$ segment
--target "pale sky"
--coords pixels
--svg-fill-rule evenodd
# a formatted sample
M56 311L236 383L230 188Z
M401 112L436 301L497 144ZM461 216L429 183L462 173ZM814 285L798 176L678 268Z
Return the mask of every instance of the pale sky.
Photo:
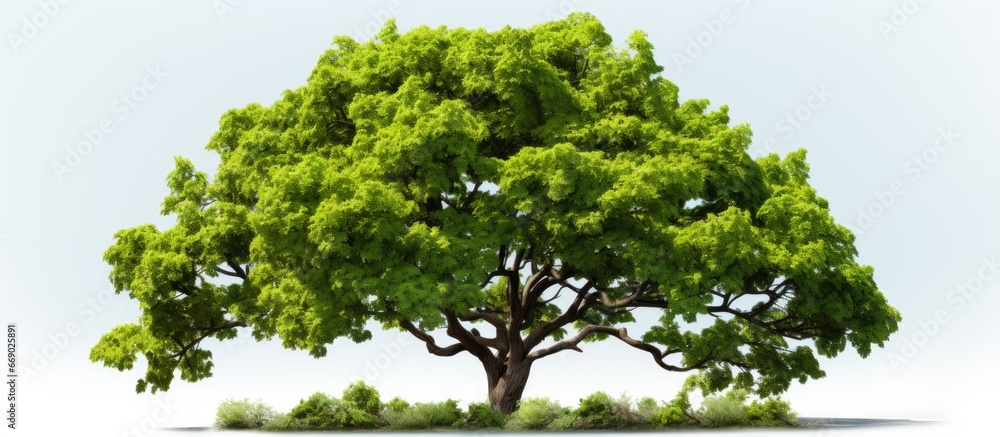
M793 387L785 396L800 415L963 420L991 413L1000 385L996 376L998 326L993 305L1000 304L1000 226L998 122L1000 94L1000 27L994 24L1000 5L985 1L690 1L598 2L591 0L510 1L483 5L457 1L264 2L260 1L40 1L3 2L0 6L0 151L0 323L18 323L20 346L19 424L28 436L42 430L78 428L81 419L117 435L144 421L161 426L205 426L211 424L217 404L226 397L259 398L284 411L316 390L338 395L350 381L365 377L381 391L383 399L483 401L486 397L484 371L470 355L444 358L428 355L421 344L396 332L379 332L365 345L338 340L322 360L271 343L212 344L216 376L193 384L176 379L168 395L134 394L134 385L145 366L123 373L88 362L89 349L113 326L137 320L137 302L109 294L108 267L100 258L116 230L145 223L169 226L171 219L158 215L175 154L192 159L200 169L213 173L217 156L203 149L225 110L255 102L269 105L286 89L300 86L336 34L366 38L392 15L402 31L422 24L473 27L531 26L576 11L594 12L621 46L632 29L646 30L666 77L680 87L682 99L703 98L729 106L733 123L749 122L754 132L754 155L807 148L813 185L830 203L835 218L855 231L861 261L875 266L877 284L905 319L887 346L863 360L850 351L822 363L828 377ZM583 345L584 354L564 353L536 363L525 396L548 396L570 406L593 391L671 399L686 375L662 371L641 351L613 341ZM68 153L89 136L95 148ZM656 316L648 315L637 326L647 326Z

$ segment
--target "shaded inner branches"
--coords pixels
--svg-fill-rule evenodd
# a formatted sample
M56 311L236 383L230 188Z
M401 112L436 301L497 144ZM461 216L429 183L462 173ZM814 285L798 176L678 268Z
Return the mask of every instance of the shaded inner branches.
M684 350L678 349L664 349L631 337L625 327L617 327L612 323L589 323L594 312L612 316L642 308L668 309L669 303L667 298L651 280L617 287L615 294L600 288L593 281L582 278L571 266L561 266L551 263L540 265L533 257L533 248L510 251L505 247L499 251L500 264L481 285L485 287L497 278L506 278L506 308L482 307L460 313L445 311L447 326L445 332L454 342L446 346L439 345L437 339L408 320L400 320L400 326L426 344L428 352L440 356L453 356L462 352L469 352L489 368L500 369L500 375L510 366L529 365L536 360L568 350L583 352L579 345L591 336L600 335L615 338L632 347L649 353L656 364L665 370L681 372L705 368L715 358L711 352L689 365L676 364ZM711 292L716 298L714 303L706 308L708 315L715 317L736 317L775 334L794 339L804 339L822 333L825 327L788 316L774 318L775 310L784 315L783 303L787 302L795 288L793 281L785 279L762 289L746 289L738 293ZM558 314L538 324L542 309L564 294L573 299ZM542 347L545 340L571 327L577 327L573 335ZM492 336L485 336L468 324L485 323L493 328ZM723 360L742 369L751 368L748 364L731 360ZM740 308L737 303L751 306L747 309ZM521 276L524 271L531 272L526 278Z

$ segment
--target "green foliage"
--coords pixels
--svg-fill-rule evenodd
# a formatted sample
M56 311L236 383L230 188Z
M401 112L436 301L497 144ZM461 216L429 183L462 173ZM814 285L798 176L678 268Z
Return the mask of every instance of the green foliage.
M279 416L275 410L261 401L252 402L247 399L240 400L232 399L227 399L220 404L217 410L214 426L220 429L258 429L264 427Z
M444 428L453 426L463 418L463 411L457 407L457 401L450 399L444 402L430 403L417 403L401 411L387 410L385 416L390 428L402 430L412 430Z
M702 422L704 426L719 427L740 426L748 424L747 417L747 407L745 404L746 397L744 393L734 390L720 396L713 396L705 398L702 402L702 406L695 414Z
M658 426L671 427L675 427L685 425L691 422L690 418L684 414L684 409L673 403L667 403L661 407L651 416L650 420L651 424Z
M387 423L390 429L399 430L420 430L430 428L430 421L413 407L408 408L398 411L387 410L383 416Z
M748 406L746 411L747 421L751 424L761 426L793 426L797 425L797 419L796 414L792 411L789 403L778 398L769 398L761 401L755 400Z
M273 420L265 424L262 428L265 431L306 431L312 429L306 425L305 421L293 418L288 414L280 414Z
M540 430L545 429L556 420L564 416L569 416L572 422L572 414L570 409L560 406L557 401L553 401L546 397L541 398L534 398L522 399L517 410L508 417L506 425L508 429L515 430ZM564 421L560 421L560 424L565 425Z
M557 431L609 429L642 430L699 426L712 427L742 426L785 427L799 425L789 403L778 398L756 399L747 406L748 392L741 390L731 390L723 394L704 398L699 408L692 411L686 394L697 385L698 377L692 377L673 400L661 404L648 396L634 403L625 395L614 398L603 392L596 392L582 399L576 409L566 408L548 398L524 398L515 412L507 417L492 408L488 403L474 402L469 404L467 412L460 411L457 401L450 399L444 402L410 404L397 396L384 404L374 402L378 397L377 389L361 382L352 383L344 392L344 399L338 399L318 392L302 400L288 414L279 414L260 401L238 400L229 399L221 403L217 412L215 426L220 429L260 429L272 431L350 430L363 429L419 430L468 429L546 430ZM371 414L373 404L381 410L376 414Z
M140 320L111 329L91 350L90 359L123 372L142 362L147 367L135 390L168 390L177 373L186 382L212 376L212 353L200 346L248 334L258 341L278 337L284 346L322 357L337 338L368 341L370 321L392 330L405 321L427 331L446 326L446 314L462 315L480 307L506 325L513 321L505 287L515 285L516 274L490 285L491 273L515 251L533 266L559 266L561 281L550 275L535 283L588 283L603 297L566 323L543 332L534 344L565 338L569 326L614 326L634 320L632 307L658 308L661 319L640 340L663 350L677 350L668 358L682 366L707 367L703 385L716 392L731 386L765 396L785 392L792 382L824 377L815 354L833 358L849 346L864 356L885 343L902 319L876 286L873 267L858 264L853 233L833 219L828 202L809 185L805 151L753 158L746 152L753 139L749 125L731 123L725 104L712 109L704 98L680 102L678 87L660 75L651 44L640 30L631 34L620 49L594 15L574 15L528 28L479 29L418 27L401 34L392 21L370 42L341 37L318 60L305 83L269 105L251 104L225 112L207 146L220 162L211 175L177 156L160 212L176 221L165 230L149 224L119 230L104 255L115 291L139 302ZM373 421L372 403L346 401L328 419L349 428ZM539 330L565 312L555 302L536 296L523 331ZM710 325L689 330L695 319L723 302L734 305ZM641 294L642 299L608 309L601 305ZM597 341L613 337L601 330L582 340ZM804 344L791 347L784 336L803 338Z
M347 389L343 392L343 400L346 405L351 408L368 415L373 418L379 415L382 408L379 392L373 387L361 381L350 383Z
M551 431L567 431L581 429L578 425L579 424L579 420L571 410L565 409L550 422L548 424L544 429Z
M345 399L343 400L318 392L308 398L301 401L287 414L287 418L283 419L271 428L278 429L282 426L290 430L326 430L349 429L365 429L374 427L378 424L381 407L377 391L363 383L353 383L345 392Z
M634 406L631 398L622 393L618 398L613 400L612 405L612 412L615 419L619 426L630 427L648 424L646 417Z
M431 427L446 427L454 424L463 418L463 411L459 408L457 400L448 399L447 401L434 403L417 404L413 407L418 413L427 418L428 422Z
M302 429L312 429L316 430L339 429L343 428L347 421L347 414L341 400L329 396L323 393L317 392L312 395L308 398L300 401L288 414L288 418L297 422Z
M645 421L651 421L652 417L660 410L660 406L654 398L650 397L644 397L636 402L636 413Z
M612 427L618 423L614 409L614 400L604 392L598 391L585 398L581 399L579 406L575 412L584 427L593 428L601 428Z
M385 405L385 409L390 412L398 413L410 408L410 404L403 399L399 397L395 397L389 401Z
M682 387L671 401L665 403L657 409L650 417L651 424L655 426L672 427L677 427L691 424L692 420L687 414L692 408L689 396L690 392L697 388L704 380L701 373L689 376L685 381Z
M634 408L631 399L623 394L616 399L603 392L599 391L594 393L587 397L580 400L580 404L574 413L577 418L574 427L584 429L628 428L649 424L649 417ZM649 403L652 402L652 409L655 409L655 401L648 397L646 403L647 413L651 413Z
M506 421L506 417L500 412L495 410L487 403L469 403L468 408L466 422L466 426L474 429L493 428L502 428Z

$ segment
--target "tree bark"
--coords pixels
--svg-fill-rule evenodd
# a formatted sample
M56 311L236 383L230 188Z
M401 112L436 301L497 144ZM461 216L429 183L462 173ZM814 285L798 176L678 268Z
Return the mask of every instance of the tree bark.
M531 362L522 362L509 367L501 365L502 368L487 369L488 383L488 398L493 409L507 415L515 411L521 398L529 377Z

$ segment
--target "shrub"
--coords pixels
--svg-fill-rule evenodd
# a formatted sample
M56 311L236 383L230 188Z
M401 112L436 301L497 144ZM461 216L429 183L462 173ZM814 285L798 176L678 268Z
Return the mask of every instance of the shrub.
M343 391L343 402L346 408L347 420L344 427L353 428L371 428L376 426L382 406L379 393L375 388L359 381L351 384Z
M297 426L304 427L304 429L337 429L342 428L346 425L347 419L347 413L342 403L339 399L333 398L323 393L317 392L312 395L308 398L299 402L288 414L290 422L296 422Z
M338 428L359 429L375 428L379 423L380 416L371 414L366 411L349 406L345 404L342 411L336 411L335 416L338 420Z
M578 426L585 428L606 428L616 425L616 418L613 409L614 400L609 395L602 391L598 391L585 398L580 400L580 404L575 413L580 422Z
M653 397L644 397L637 402L637 412L645 422L651 421L653 417L660 409L658 402Z
M273 426L269 427L270 430L327 430L372 428L380 424L379 414L382 407L378 392L373 388L361 382L351 384L345 391L343 399L335 398L319 392L315 393L295 406L285 417L281 417Z
M252 402L247 399L239 400L231 399L227 399L219 405L214 426L221 429L256 429L261 428L278 417L277 413L274 409L260 401Z
M616 399L612 403L612 410L616 423L622 426L629 426L629 427L648 424L648 420L637 411L633 406L632 399L623 393Z
M522 399L518 410L513 413L508 417L507 428L515 430L538 430L545 429L548 425L561 416L569 414L570 410L560 406L557 401L552 401L547 398L536 398Z
M418 403L401 411L395 411L387 409L386 420L391 428L411 430L446 427L452 426L462 419L462 410L458 408L457 401L450 399L444 402L432 403Z
M377 390L363 382L355 382L345 389L340 399L318 392L301 401L286 414L279 414L261 401L227 399L219 405L214 426L219 429L261 429L268 431L344 430L387 427L395 430L464 429L552 430L560 431L583 429L647 429L650 425L660 427L699 426L712 427L745 426L798 426L798 421L788 402L776 397L757 400L747 405L747 391L731 390L723 394L704 398L699 408L693 411L688 395L695 385L687 383L673 400L662 404L647 396L635 402L623 394L616 399L600 391L581 399L577 409L566 408L548 398L528 398L521 401L517 410L507 418L487 403L471 403L466 411L459 409L457 401L450 399L444 402L410 404L397 396L383 404Z
M505 417L501 412L494 410L488 403L469 403L466 423L468 427L475 428L502 428L505 423Z
M362 411L372 416L377 416L382 408L379 392L373 387L361 381L351 383L343 393L343 401L348 407Z
M555 431L562 431L578 429L576 425L578 421L578 419L574 412L567 408L551 421L545 429Z
M678 405L674 403L667 403L661 407L651 416L650 421L653 425L662 426L679 426L687 424L690 422L690 418L684 414L684 410Z
M796 414L792 411L789 403L778 398L770 398L760 401L753 401L746 410L746 419L750 424L761 426L798 425Z
M385 404L385 409L390 412L394 412L397 413L402 412L409 408L410 408L410 404L406 401L399 397L395 397L389 401Z
M414 409L427 418L431 427L444 427L453 425L463 418L463 413L456 400L449 399L443 402L419 404L415 405Z
M303 420L293 418L287 414L279 415L273 420L265 424L262 429L266 431L302 431L310 429Z
M386 421L389 428L397 430L417 430L429 428L429 423L426 418L417 413L412 406L408 406L402 409L395 410L387 408L383 413L383 417Z
M630 398L623 394L616 399L603 392L597 392L581 400L579 406L575 413L578 419L576 426L580 428L600 428L631 427L648 423L648 416L644 416L634 409ZM655 408L655 401L650 400Z
M735 426L747 425L747 406L745 405L746 393L738 390L732 390L721 396L706 397L702 402L702 405L696 415L706 426L718 427Z

